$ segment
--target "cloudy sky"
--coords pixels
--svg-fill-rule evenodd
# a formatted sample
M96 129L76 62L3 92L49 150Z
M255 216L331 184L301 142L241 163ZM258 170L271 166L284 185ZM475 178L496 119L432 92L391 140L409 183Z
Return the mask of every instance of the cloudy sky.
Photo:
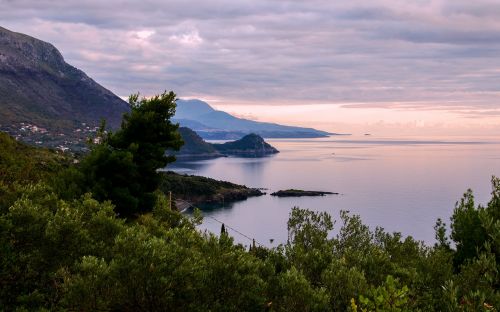
M100 83L122 97L138 91L148 96L166 90L173 90L181 97L201 98L218 108L249 118L317 127L338 132L373 131L399 131L403 133L456 133L500 134L500 0L310 0L306 1L254 0L169 1L163 0L89 0L0 0L0 26L51 42L62 52L68 62L83 70Z

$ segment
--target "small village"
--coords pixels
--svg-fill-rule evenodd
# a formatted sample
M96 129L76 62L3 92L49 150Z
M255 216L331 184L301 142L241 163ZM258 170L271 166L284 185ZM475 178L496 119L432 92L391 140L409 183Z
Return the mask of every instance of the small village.
M34 145L56 149L65 152L84 152L88 150L88 139L94 137L99 127L85 123L81 123L73 130L60 131L56 132L50 130L32 123L20 122L21 123L6 125L0 125L0 131L6 132L17 140Z

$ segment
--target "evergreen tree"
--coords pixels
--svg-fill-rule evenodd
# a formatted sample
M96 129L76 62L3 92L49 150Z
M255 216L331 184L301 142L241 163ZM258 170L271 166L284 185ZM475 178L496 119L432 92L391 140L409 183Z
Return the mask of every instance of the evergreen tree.
M129 102L131 111L124 114L123 121L120 129L116 133L103 134L92 148L91 152L82 162L80 168L83 178L82 192L91 192L97 200L110 200L115 204L117 212L126 217L142 211L148 211L152 209L155 199L153 192L157 189L160 181L157 170L163 168L169 163L175 161L175 157L166 155L167 149L178 150L183 143L177 130L179 124L173 124L170 120L175 113L175 105L176 95L172 92L165 92L148 99L144 98L140 99L138 94L130 95Z

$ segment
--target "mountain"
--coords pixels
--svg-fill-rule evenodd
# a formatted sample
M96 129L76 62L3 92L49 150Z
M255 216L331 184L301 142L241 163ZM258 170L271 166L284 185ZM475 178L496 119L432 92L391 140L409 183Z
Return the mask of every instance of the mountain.
M225 112L216 110L211 107L205 102L198 100L186 100L178 99L175 120L183 126L189 126L205 139L231 139L240 138L245 135L250 133L254 133L266 138L302 138L325 137L331 133L310 128L297 127L281 125L273 123L261 122L235 117Z
M51 44L23 34L12 32L0 26L0 129L14 131L19 130L21 123L43 129L67 135L84 124L83 128L97 126L102 118L106 119L109 127L114 128L120 126L122 114L129 109L127 103L97 83L80 70L66 63L60 52Z
M177 107L175 117L179 119L187 119L196 120L206 114L211 113L215 111L209 104L200 100L195 99L187 100L177 99Z
M263 138L256 134L252 133L243 137L239 140L222 144L212 144L215 149L224 154L229 155L249 157L260 157L278 153L279 151L264 141Z
M184 159L207 159L220 157L225 156L216 150L212 144L206 142L194 131L186 127L180 127L178 130L184 142L184 144L179 151L174 153L177 159L181 160Z

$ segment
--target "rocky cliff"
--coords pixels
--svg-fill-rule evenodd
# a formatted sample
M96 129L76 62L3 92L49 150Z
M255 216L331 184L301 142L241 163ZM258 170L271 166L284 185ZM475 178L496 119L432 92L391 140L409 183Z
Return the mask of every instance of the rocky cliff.
M106 119L109 126L113 128L120 125L123 112L128 110L127 103L97 83L80 70L66 63L62 55L53 45L20 33L16 33L0 27L0 124L1 128L10 127L17 127L19 123L31 124L52 131L62 132L80 127L82 123L92 126L97 125L102 118Z

